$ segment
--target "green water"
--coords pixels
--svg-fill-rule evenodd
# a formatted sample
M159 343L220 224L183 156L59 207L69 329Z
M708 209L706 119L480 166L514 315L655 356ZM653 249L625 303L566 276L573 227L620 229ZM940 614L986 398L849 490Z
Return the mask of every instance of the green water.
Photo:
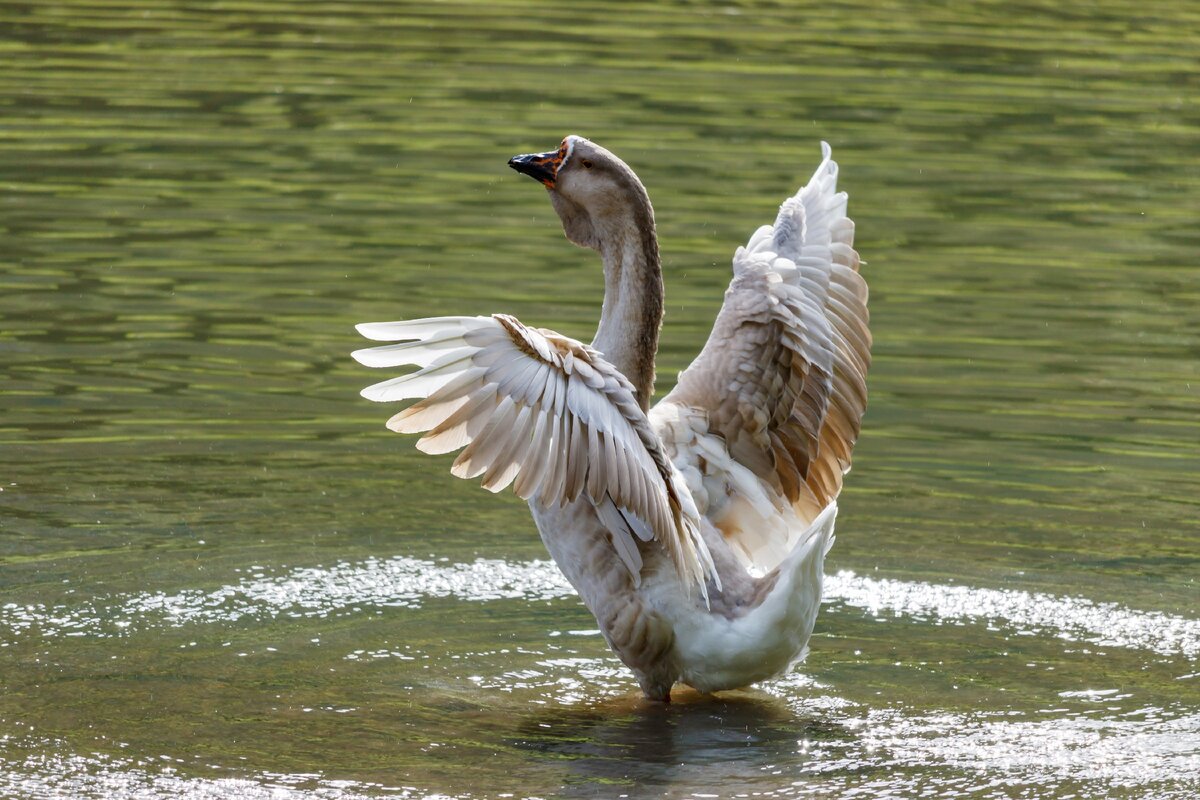
M1200 234L1200 11L1186 3L801 4L122 2L0 3L0 795L15 797L799 797L1190 798L1200 791ZM381 427L388 412L356 395L378 376L352 363L355 321L503 311L583 339L593 332L603 285L594 254L567 245L542 190L504 166L510 154L552 148L566 132L586 135L622 155L647 183L657 214L669 294L658 390L664 393L704 340L728 278L730 254L816 166L821 138L833 145L867 265L875 343L870 409L842 500L828 596L806 664L794 676L750 691L648 707L545 558L523 503L448 477L448 458L427 458Z

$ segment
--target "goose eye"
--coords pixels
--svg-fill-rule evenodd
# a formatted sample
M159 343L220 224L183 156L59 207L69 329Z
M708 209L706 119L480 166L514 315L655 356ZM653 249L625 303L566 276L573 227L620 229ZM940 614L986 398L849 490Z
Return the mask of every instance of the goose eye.
M580 162L585 169L590 169L593 167L593 163L589 160L583 158Z

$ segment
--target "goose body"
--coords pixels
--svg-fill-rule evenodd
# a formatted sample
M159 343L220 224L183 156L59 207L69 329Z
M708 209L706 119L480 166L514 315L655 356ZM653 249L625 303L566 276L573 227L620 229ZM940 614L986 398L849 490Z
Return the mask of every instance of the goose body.
M557 151L512 158L509 165L543 183L571 241L599 251L605 268L605 298L597 333L591 346L503 315L435 318L359 325L363 336L390 344L357 351L354 358L371 367L418 366L419 370L367 387L362 395L379 402L417 400L387 422L394 432L426 434L416 445L429 454L462 450L451 471L496 492L510 486L529 503L542 541L594 616L611 649L634 672L646 697L665 701L678 680L705 692L740 687L784 673L805 657L820 602L824 559L833 541L836 501L865 408L870 342L866 285L859 273L846 195L836 190L837 167L827 146L811 181L782 205L774 224L761 227L733 257L733 278L707 343L670 393L650 408L664 293L652 209L641 181L617 156L585 139L569 135Z

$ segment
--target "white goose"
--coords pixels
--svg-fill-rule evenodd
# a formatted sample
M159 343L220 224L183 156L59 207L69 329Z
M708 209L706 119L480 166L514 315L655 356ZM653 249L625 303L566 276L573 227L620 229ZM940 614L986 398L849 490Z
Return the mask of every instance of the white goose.
M837 498L865 408L870 342L866 285L859 273L846 194L836 191L837 165L823 142L823 160L807 186L783 203L774 225L761 227L733 256L733 277L708 342L668 395L649 409L664 296L653 210L641 181L620 158L582 137L568 136L557 151L513 157L508 165L544 184L569 240L601 253L606 291L598 330L590 346L508 316L435 318L358 325L364 337L393 344L356 351L355 359L370 367L419 366L420 370L370 386L362 396L379 402L420 399L387 421L391 431L426 434L416 446L429 454L463 449L451 471L496 493L511 484L528 503L547 549L590 609L611 648L636 675L646 698L667 701L677 680L704 692L740 687L781 674L804 658L821 598L824 558L832 542Z

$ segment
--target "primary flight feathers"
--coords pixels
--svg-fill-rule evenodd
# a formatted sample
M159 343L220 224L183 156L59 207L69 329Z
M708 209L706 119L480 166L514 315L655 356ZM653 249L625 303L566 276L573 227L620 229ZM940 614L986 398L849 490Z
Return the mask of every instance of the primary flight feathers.
M589 346L547 330L529 328L507 314L488 317L450 317L358 325L361 334L378 341L405 342L355 351L356 360L370 367L420 366L421 370L366 387L361 395L377 402L421 398L387 422L389 429L402 433L426 433L416 444L425 453L444 453L464 448L451 469L460 478L481 477L484 488L497 493L511 484L520 497L545 505L570 503L585 493L617 535L613 543L633 575L638 577L643 563L633 538L658 540L667 549L680 573L704 589L705 578L714 576L708 551L698 532L698 513L624 377Z

